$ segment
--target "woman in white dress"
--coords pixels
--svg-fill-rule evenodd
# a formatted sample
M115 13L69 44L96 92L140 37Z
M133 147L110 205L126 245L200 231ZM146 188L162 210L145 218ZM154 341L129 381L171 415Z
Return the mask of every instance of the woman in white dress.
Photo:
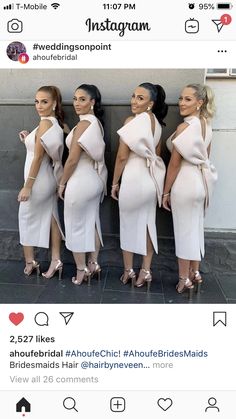
M176 287L178 293L181 293L187 289L193 289L194 284L201 285L202 279L199 270L200 261L204 254L204 213L209 204L214 183L217 179L217 175L214 167L209 161L210 148L212 137L211 119L214 114L214 98L212 90L208 86L196 84L192 84L185 87L182 92L179 99L179 105L180 115L184 118L184 122L180 124L175 132L167 141L167 146L171 152L171 158L168 167L163 196L163 207L172 212L174 228L176 255L178 259L179 273L179 281Z
M74 107L77 115L79 115L80 120L67 137L66 142L69 149L69 154L59 186L59 195L63 200L63 194L65 189L64 204L64 214L66 242L66 246L73 254L77 270L76 276L72 278L72 282L77 285L81 285L83 281L87 281L90 285L90 278L96 274L99 279L101 269L97 261L101 243L103 246L101 231L99 212L100 204L106 192L107 170L104 161L104 155L105 147L103 127L100 121L102 116L101 103L101 96L99 91L95 85L82 84L75 92L74 99ZM86 258L88 252L88 260Z
M48 248L51 241L51 262L48 271L42 274L46 278L51 278L58 270L60 279L63 265L60 259L60 246L63 235L60 226L57 207L57 185L62 173L62 168L61 159L63 151L63 116L61 104L61 95L59 89L54 86L44 86L37 90L35 101L35 106L40 118L39 125L30 133L26 131L21 131L19 135L22 142L25 143L27 153L24 170L24 175L25 183L18 196L19 205L19 222L20 242L23 246L26 265L24 271L28 277L35 269L39 275L39 263L34 260L34 251L33 247L39 247Z
M165 166L160 156L161 148L161 137L163 121L167 113L168 108L165 102L165 92L161 86L147 82L140 85L135 89L131 99L131 110L134 115L127 118L123 127L117 132L120 136L120 142L115 165L111 195L115 199L119 199L120 221L120 235L121 249L123 250L124 272L120 279L124 285L131 281L133 286L142 287L145 283L149 289L152 278L150 269L154 251L158 253L156 226L156 213L157 201L161 206L161 200L165 174ZM143 256L142 266L137 281L133 266L133 258L134 252ZM122 175L121 187L119 191L119 182Z

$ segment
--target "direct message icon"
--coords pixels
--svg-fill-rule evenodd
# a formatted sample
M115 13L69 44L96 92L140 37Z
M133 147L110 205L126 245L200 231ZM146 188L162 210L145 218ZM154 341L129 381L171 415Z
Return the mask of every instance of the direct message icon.
M163 411L167 411L173 404L173 402L171 398L160 398L157 400L157 404Z

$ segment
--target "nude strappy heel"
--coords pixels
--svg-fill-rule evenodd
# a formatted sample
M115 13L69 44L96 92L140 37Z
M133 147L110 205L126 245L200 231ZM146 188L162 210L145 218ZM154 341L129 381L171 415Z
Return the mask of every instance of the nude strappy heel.
M194 286L191 280L188 278L179 277L179 281L177 285L176 284L176 289L179 294L181 294L187 290L189 290L189 299L192 299L192 297Z
M199 271L198 270L194 271L192 269L190 272L190 277L193 284L196 285L196 292L199 293L200 293L201 287L203 280Z
M72 277L72 283L76 285L80 285L84 282L83 281L87 282L88 280L88 285L90 285L90 280L91 274L90 270L86 267L82 269L77 268L77 271L80 272L84 272L84 273L80 280L79 281L76 277Z
M135 286L139 288L145 285L146 283L147 287L147 293L150 289L150 288L152 280L152 275L150 270L147 270L143 268L140 269L139 277L143 278L142 279L142 283L141 281L138 285L136 282Z
M136 279L136 275L133 269L134 268L129 268L131 269L125 269L125 270L121 277L120 276L120 281L125 285L129 282L131 281L132 287L135 286Z
M97 278L100 282L101 269L100 265L96 262L98 261L90 261L89 260L88 265L90 265L90 268L89 269L91 274L90 278L92 279L95 276L97 276Z
M52 274L47 274L47 272L42 273L42 276L47 279L51 279L56 273L57 271L58 273L58 279L61 280L62 276L63 264L60 259L59 261L59 259L54 261L54 260L51 262L56 262L56 264L52 272L50 273Z
M30 265L31 265L31 267L28 271L27 266L26 266L25 266L24 270L24 274L28 276L30 276L33 272L35 269L37 274L37 278L39 277L40 273L40 264L34 260L30 261L32 262L26 262L26 265Z

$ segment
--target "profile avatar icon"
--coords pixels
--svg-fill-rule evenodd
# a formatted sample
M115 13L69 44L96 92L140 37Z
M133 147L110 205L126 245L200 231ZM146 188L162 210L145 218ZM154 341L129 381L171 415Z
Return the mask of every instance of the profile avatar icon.
M205 412L208 412L208 408L209 410L212 409L216 409L219 413L220 411L220 409L216 406L217 400L213 397L212 397L208 399L208 405L210 406L206 407Z
M7 47L6 51L8 58L12 60L13 61L19 61L19 56L20 58L21 54L26 54L26 48L24 44L18 41L13 41L15 42L11 42Z

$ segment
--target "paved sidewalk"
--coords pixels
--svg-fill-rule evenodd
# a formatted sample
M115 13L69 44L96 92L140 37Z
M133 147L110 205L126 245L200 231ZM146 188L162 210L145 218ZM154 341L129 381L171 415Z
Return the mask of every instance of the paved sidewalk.
M155 266L153 270L153 280L151 285L150 292L146 293L146 287L132 289L130 284L124 286L119 280L123 268L117 267L102 266L101 280L99 281L95 278L91 280L91 287L84 283L80 286L72 285L71 278L75 273L75 266L69 263L64 265L63 278L60 282L57 277L46 281L41 275L38 279L35 274L28 277L23 274L24 264L18 261L0 261L0 303L12 304L23 303L68 303L119 304L123 303L128 304L179 304L236 303L236 273L222 273L209 269L208 273L203 274L204 281L199 294L194 293L192 301L189 301L187 292L181 295L177 294L175 287L178 280L177 273L172 270L159 270ZM42 263L41 270L46 270L48 263Z

